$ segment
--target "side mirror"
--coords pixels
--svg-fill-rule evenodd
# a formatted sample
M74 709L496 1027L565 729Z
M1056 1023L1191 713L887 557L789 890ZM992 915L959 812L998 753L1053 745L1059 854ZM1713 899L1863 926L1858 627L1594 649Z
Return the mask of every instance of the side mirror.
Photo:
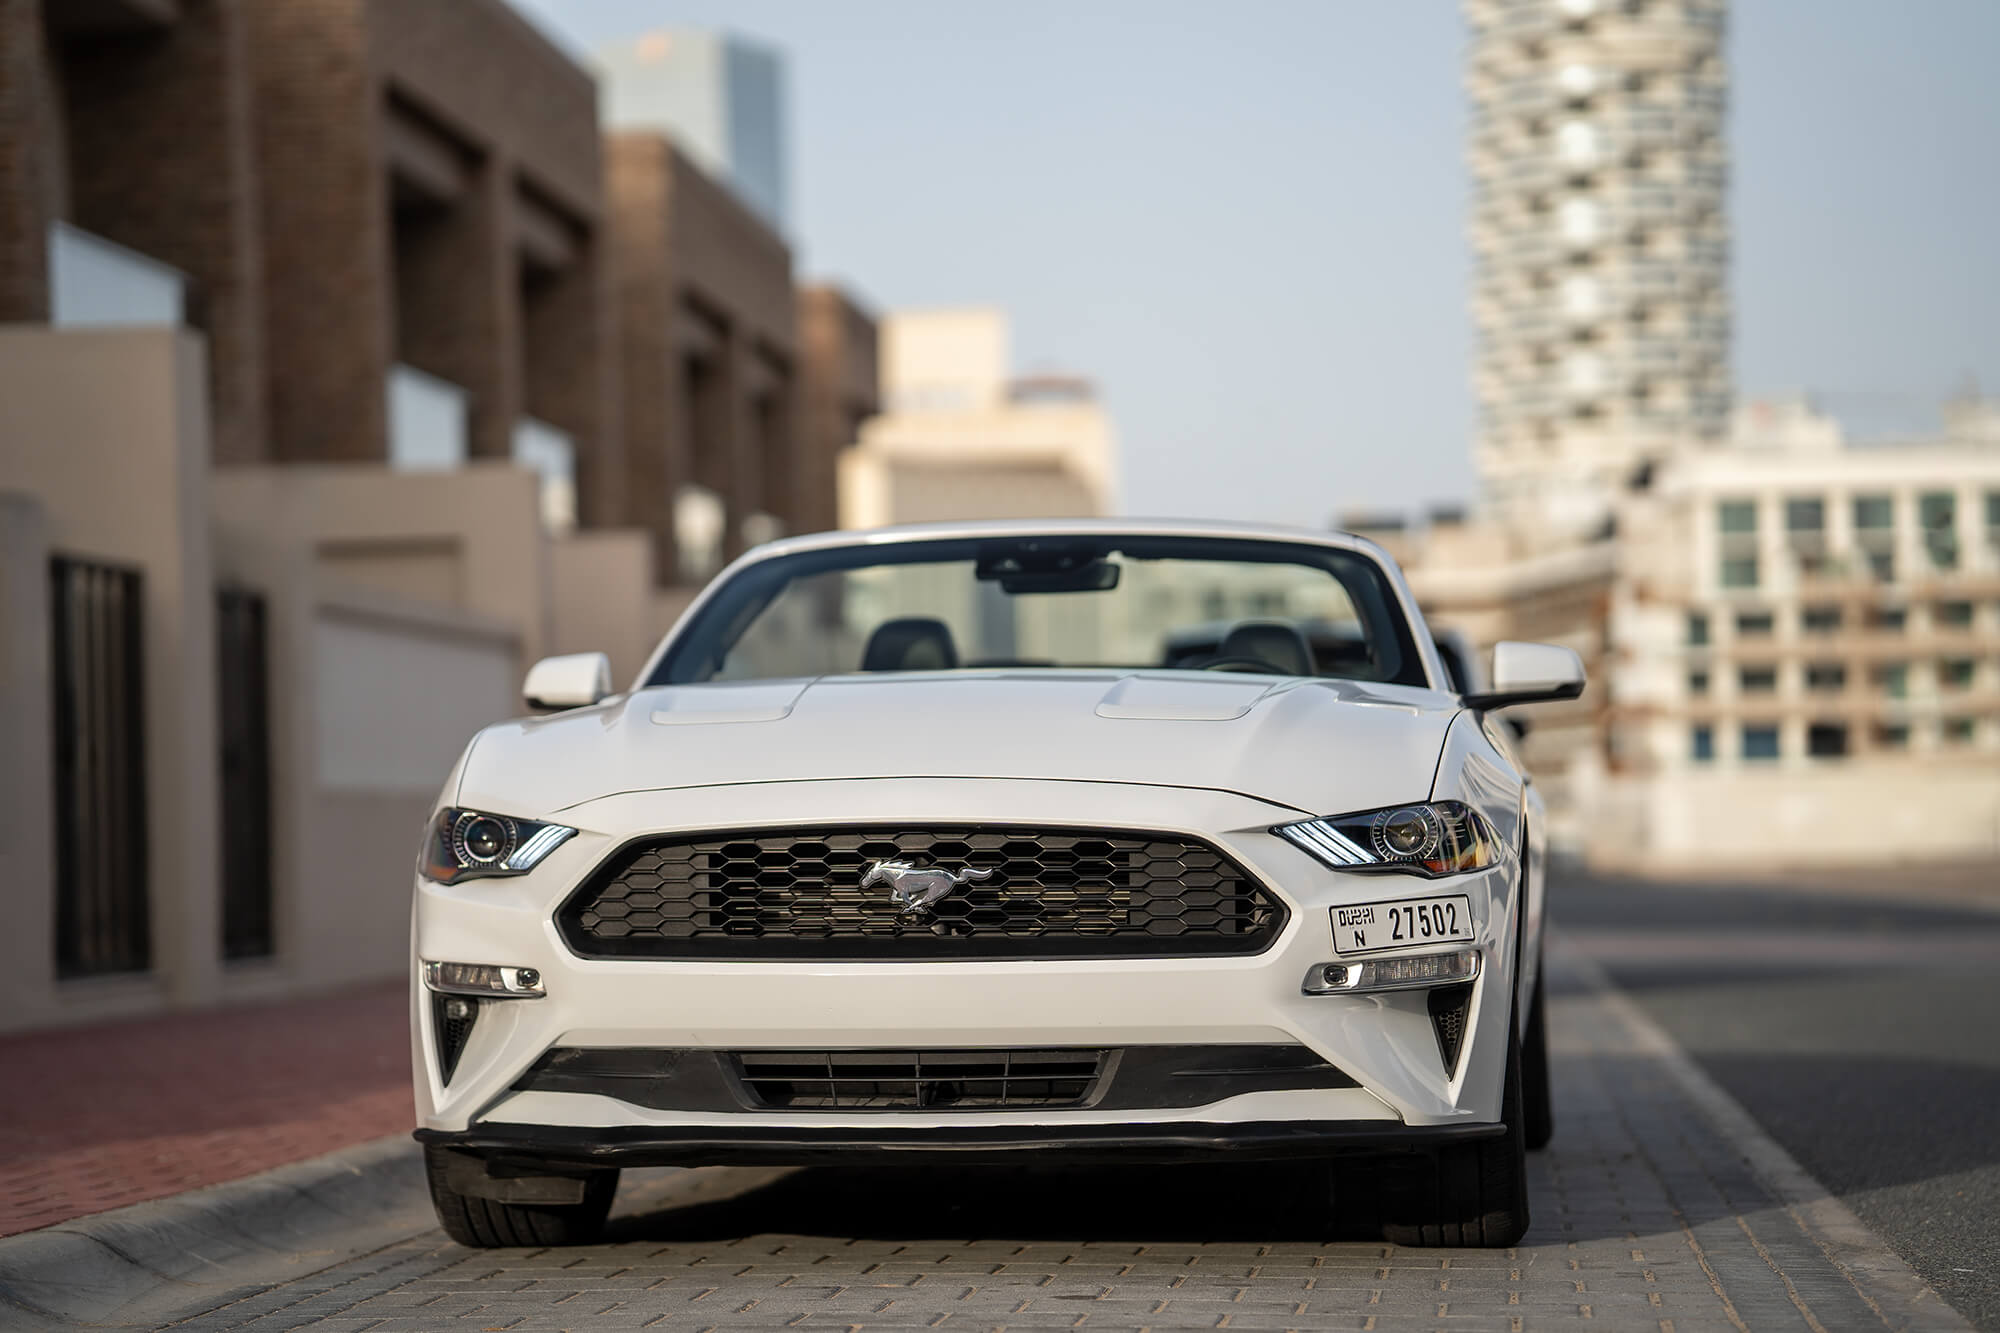
M594 705L612 693L609 658L603 653L593 652L548 657L536 663L527 675L522 689L526 704L530 710L548 712Z
M1502 640L1494 647L1492 681L1488 690L1465 696L1465 706L1484 712L1517 704L1575 699L1584 691L1585 675L1581 660L1572 649L1557 645Z

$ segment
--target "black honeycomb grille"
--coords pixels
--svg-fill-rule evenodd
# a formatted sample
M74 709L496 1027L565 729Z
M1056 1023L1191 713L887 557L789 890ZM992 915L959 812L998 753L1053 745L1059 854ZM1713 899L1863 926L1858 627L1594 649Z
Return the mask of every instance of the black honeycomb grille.
M581 955L602 957L777 959L924 959L1161 956L1253 953L1273 942L1286 919L1283 906L1222 852L1200 841L1160 834L1025 828L929 827L778 830L641 840L615 852L558 911L557 924L569 946ZM953 871L985 871L920 914L904 914L884 885L862 886L870 865L888 859Z

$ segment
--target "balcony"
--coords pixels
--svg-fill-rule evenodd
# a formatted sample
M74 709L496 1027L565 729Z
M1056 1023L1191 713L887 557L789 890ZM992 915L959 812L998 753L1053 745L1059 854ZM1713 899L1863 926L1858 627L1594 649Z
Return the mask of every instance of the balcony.
M63 222L52 224L47 241L51 289L50 325L60 328L179 325L185 322L187 277L178 270L138 252Z

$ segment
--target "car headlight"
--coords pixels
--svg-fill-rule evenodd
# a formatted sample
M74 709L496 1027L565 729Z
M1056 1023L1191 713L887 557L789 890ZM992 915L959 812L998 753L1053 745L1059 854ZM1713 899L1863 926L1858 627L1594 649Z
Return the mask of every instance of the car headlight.
M1429 876L1441 876L1488 868L1500 859L1500 842L1490 823L1477 811L1457 800L1402 805L1281 825L1272 830L1332 868L1349 871L1414 873Z
M448 808L440 811L427 830L419 868L425 878L447 884L474 878L520 875L533 869L553 850L578 832L575 828L466 809Z

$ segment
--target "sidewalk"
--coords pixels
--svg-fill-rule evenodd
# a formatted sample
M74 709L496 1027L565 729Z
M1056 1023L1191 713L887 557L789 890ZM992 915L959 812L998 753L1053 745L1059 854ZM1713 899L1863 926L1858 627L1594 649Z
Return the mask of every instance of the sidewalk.
M234 1179L412 1127L406 983L396 980L310 998L97 1026L0 1037L0 1126L0 1237L87 1215Z

